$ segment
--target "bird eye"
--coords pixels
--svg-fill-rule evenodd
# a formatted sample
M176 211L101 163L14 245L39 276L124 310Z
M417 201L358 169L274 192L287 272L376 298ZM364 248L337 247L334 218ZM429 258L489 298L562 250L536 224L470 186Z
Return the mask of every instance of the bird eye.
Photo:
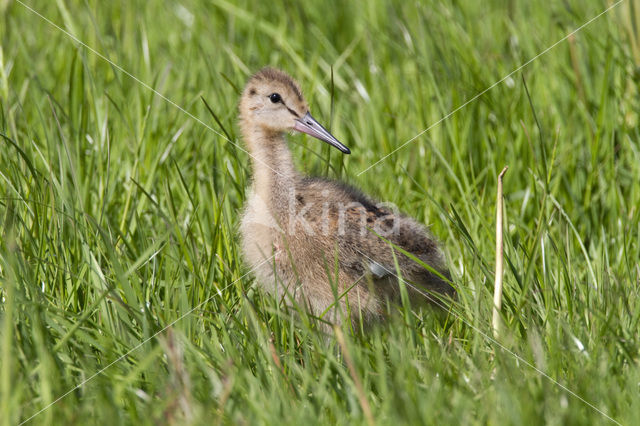
M282 98L281 98L280 94L276 93L271 93L273 94L269 95L269 98L272 103L276 103L281 102Z

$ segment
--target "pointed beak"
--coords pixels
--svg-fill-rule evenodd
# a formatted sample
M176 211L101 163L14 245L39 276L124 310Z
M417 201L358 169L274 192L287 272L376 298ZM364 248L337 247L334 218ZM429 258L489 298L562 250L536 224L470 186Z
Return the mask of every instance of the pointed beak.
M335 147L346 154L350 154L351 151L344 145L340 142L328 131L319 123L313 117L308 111L303 118L297 119L295 121L294 129L300 132L308 134Z

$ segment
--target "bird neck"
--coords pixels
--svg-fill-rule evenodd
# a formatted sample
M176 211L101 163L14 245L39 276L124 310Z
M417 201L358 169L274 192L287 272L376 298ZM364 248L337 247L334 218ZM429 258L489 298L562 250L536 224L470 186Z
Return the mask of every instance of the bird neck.
M280 197L286 193L289 189L294 187L298 173L295 167L283 133L270 132L266 129L256 127L248 129L244 127L243 131L251 156L253 172L253 179L252 188L255 194L259 196L265 201L277 206Z

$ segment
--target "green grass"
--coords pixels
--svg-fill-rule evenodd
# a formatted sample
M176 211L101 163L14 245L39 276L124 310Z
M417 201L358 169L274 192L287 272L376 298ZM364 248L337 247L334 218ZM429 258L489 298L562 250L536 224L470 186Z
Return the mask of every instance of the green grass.
M13 0L0 1L0 422L15 425L38 413L28 424L166 424L367 423L366 410L379 424L612 424L596 408L622 424L634 424L640 411L640 228L639 31L640 2L627 0L368 171L363 170L614 3L599 1L499 1L366 2L204 1L23 1L34 9L211 127L212 131ZM343 178L429 224L442 242L460 297L448 314L390 306L391 321L365 333L343 327L344 344L320 334L316 319L298 315L261 292L242 263L236 231L250 173L236 123L238 93L249 74L266 64L281 67L298 78L316 116L354 152L347 157L303 136L289 137L297 163L309 173ZM491 339L496 176L505 164L505 272L502 333L497 343Z

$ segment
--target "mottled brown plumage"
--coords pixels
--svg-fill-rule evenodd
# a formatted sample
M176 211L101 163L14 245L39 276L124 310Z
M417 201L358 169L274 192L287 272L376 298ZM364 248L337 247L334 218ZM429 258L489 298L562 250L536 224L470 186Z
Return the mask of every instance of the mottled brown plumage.
M406 283L413 303L424 303L426 293L439 293L454 296L455 292L447 282L449 276L437 243L424 226L387 205L374 201L357 190L343 183L326 179L303 176L295 168L283 134L295 130L307 133L332 145L346 153L351 152L310 116L308 106L297 83L284 72L266 67L249 79L240 102L240 125L245 142L252 157L253 179L241 224L242 246L245 259L254 272L259 283L272 294L307 306L312 313L332 322L355 320L361 316L368 322L382 316L386 299L398 301L400 295L396 265ZM438 272L434 274L398 250L394 251L388 241L413 255Z

